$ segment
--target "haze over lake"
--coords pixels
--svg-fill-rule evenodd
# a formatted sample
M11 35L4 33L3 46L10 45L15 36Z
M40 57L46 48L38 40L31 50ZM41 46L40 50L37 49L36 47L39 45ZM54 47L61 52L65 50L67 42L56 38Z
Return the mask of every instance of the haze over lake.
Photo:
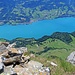
M36 38L36 39L40 38L45 35L50 35L55 32L71 32L75 31L75 18L71 17L67 17L65 18L61 18L50 20L44 20L32 23L33 24L25 25L25 24L13 26L11 25L6 25L0 26L0 38L4 38L10 40L18 37L29 38Z

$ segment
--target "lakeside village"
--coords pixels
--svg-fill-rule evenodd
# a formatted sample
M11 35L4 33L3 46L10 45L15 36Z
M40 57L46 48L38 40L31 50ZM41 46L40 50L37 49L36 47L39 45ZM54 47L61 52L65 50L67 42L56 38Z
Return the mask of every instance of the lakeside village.
M14 47L15 43L11 44L7 43L9 42L3 42L5 43L0 43L0 75L51 75L50 72L50 68L48 67L44 67L44 65L42 63L29 59L34 57L35 59L35 55L34 54L30 54L28 57L28 55L24 55L24 53L28 52L27 48L25 47L16 48Z

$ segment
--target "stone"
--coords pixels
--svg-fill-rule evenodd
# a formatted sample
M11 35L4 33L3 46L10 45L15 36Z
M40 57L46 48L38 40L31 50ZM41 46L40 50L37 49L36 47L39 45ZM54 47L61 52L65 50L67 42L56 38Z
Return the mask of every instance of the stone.
M0 73L4 72L4 64L0 62Z
M7 47L8 51L11 47L12 49L16 44L17 43L11 43L13 44L9 44Z
M17 73L11 73L13 74L9 74L12 75L17 75Z
M30 59L30 56L22 56L22 57L24 60L25 61Z
M35 58L35 54L32 54L31 52L30 56L31 58Z
M12 65L8 66L7 65L4 69L4 75L8 75L6 74L13 75L17 75L17 74L12 67Z
M1 54L6 51L7 51L7 49L5 45L3 44L1 45L0 46L0 54Z
M28 62L28 64L29 66L38 67L38 68L43 67L43 64L36 61L31 60L31 61Z
M1 45L0 46L0 51L5 50L6 50L6 46L3 44Z
M75 51L73 52L67 57L67 61L75 65Z
M3 61L4 64L7 65L8 65L15 62L20 62L21 58L21 55L19 55L17 56L11 57L4 60Z
M27 47L21 47L19 48L16 49L20 52L18 53L23 53L28 52Z
M53 62L51 62L49 63L53 66L57 66L57 64Z
M2 63L2 56L0 56L0 63Z
M19 53L17 49L15 48L10 48L9 52L10 51L12 53Z

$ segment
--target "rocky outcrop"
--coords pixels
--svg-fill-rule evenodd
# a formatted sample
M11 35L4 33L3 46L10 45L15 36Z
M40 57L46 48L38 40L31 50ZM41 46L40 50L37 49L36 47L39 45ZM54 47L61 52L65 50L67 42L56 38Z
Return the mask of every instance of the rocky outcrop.
M67 61L75 65L75 51L73 52L67 57Z
M32 57L36 57L33 55L28 56L30 55L24 55L25 51L27 54L27 48L23 47L21 49L20 47L18 51L18 49L11 47L12 48L8 47L10 48L5 52L3 52L0 56L0 72L1 74L0 75L50 75L50 68L48 67L42 67L45 66L41 63L36 61L30 60L30 56ZM19 52L19 50L21 51L22 49L22 52ZM2 46L1 49L3 49Z

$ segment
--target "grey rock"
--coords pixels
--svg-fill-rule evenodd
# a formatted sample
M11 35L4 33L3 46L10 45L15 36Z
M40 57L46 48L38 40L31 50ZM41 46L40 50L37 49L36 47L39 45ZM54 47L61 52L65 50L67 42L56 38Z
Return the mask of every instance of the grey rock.
M17 75L17 73L13 70L12 65L5 67L4 70L4 74L7 75L5 74L13 75Z
M4 64L0 62L0 73L4 72Z
M0 51L7 50L5 45L3 44L1 45L0 46Z
M19 48L16 49L20 52L18 53L23 53L28 52L27 47L21 47Z
M73 64L75 64L75 51L73 52L67 57L67 61Z
M43 64L36 61L31 60L31 61L28 62L28 64L29 66L38 67L38 68L43 67Z

